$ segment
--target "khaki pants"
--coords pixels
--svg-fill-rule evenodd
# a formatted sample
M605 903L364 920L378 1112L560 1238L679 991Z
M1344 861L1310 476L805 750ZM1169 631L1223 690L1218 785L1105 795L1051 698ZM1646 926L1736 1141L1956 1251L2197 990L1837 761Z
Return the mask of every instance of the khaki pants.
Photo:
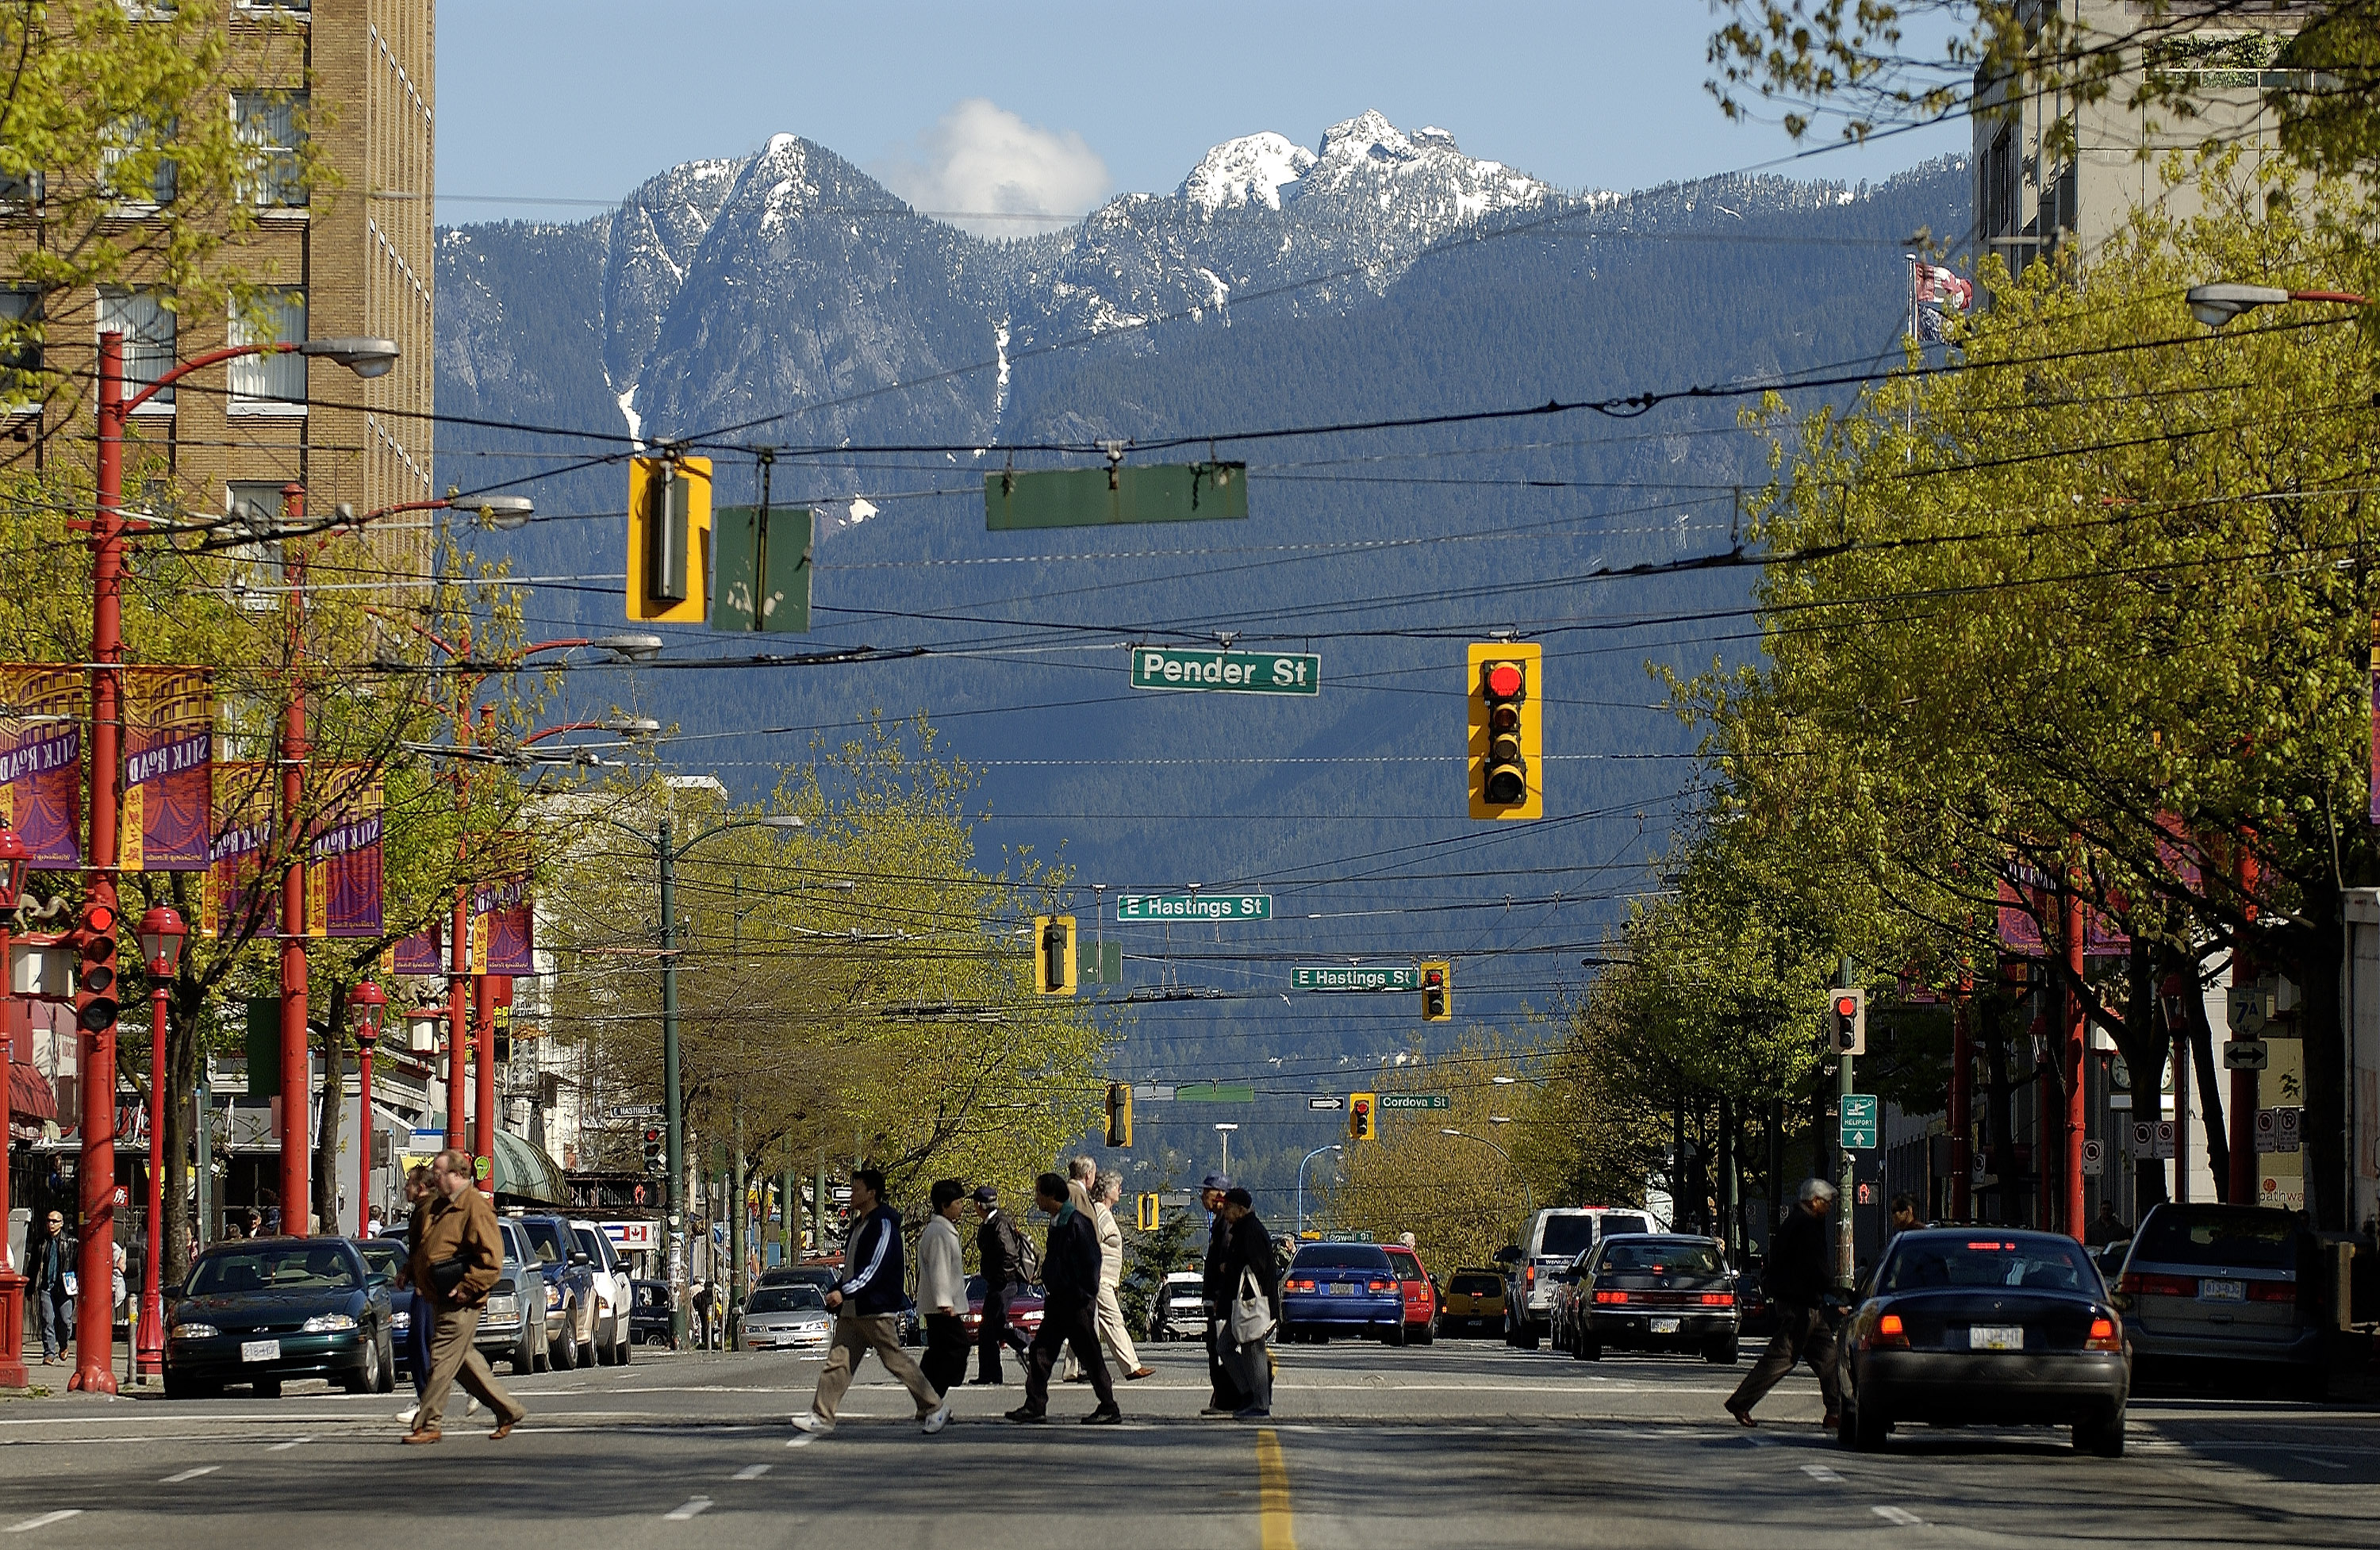
M917 1413L921 1419L941 1406L941 1397L899 1344L895 1315L861 1315L845 1312L836 1318L832 1348L814 1393L812 1412L820 1421L833 1423L840 1401L867 1352L873 1350L887 1372L906 1387L917 1404Z
M450 1387L457 1379L502 1422L519 1422L527 1412L497 1382L490 1366L474 1344L481 1310L471 1308L439 1309L435 1314L429 1374L414 1423L417 1430L438 1430Z

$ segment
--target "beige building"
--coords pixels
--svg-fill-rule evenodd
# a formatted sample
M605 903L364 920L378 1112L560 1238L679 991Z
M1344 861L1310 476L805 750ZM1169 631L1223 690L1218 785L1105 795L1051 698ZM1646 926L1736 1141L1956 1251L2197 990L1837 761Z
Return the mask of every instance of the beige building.
M165 461L171 490L128 490L128 500L203 513L277 512L284 483L301 482L316 514L344 502L365 513L431 496L433 32L435 0L180 0L183 13L203 3L233 34L235 70L269 90L225 92L222 109L259 155L241 197L257 209L256 229L225 261L274 286L269 327L276 339L361 335L395 339L402 355L390 374L366 381L330 362L281 354L200 371L142 409L135 431L145 451L128 455L128 482L142 454ZM9 294L5 306L41 306L46 325L45 364L89 383L99 332L112 328L126 334L128 375L147 381L172 362L256 337L256 328L216 310L170 309L157 290L134 285L84 296ZM80 391L15 418L8 434L38 442L38 457L92 466L91 395ZM390 526L377 546L385 559L416 570L427 560L424 527ZM309 137L328 178L310 193L295 175L300 136ZM153 220L161 203L135 200L110 212L124 224ZM155 202L176 197L170 166L152 180ZM28 418L67 420L35 437Z

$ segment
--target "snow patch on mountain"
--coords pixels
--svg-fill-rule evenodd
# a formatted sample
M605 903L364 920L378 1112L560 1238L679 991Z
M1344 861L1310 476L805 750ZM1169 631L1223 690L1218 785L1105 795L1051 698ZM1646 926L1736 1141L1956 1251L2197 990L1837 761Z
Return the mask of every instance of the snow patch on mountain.
M1279 134L1268 131L1223 142L1210 149L1178 188L1178 197L1210 214L1223 209L1259 204L1276 211L1281 207L1281 188L1294 186L1318 161L1316 154Z

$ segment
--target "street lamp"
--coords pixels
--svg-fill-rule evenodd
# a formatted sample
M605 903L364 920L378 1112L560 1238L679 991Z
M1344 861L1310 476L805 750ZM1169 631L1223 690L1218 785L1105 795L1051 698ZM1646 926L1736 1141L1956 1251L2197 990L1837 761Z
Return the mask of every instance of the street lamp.
M8 1252L6 1232L0 1232L0 1387L23 1388L29 1382L22 1361L22 1278L15 1272ZM4 820L0 818L0 975L13 975L7 919L19 902L25 874L30 860L30 850ZM0 1204L9 1200L8 1142L5 1133L0 1133ZM0 1093L0 1132L4 1132L6 1096Z
M367 1217L373 1188L371 1081L373 1053L382 1031L387 1007L387 996L372 981L367 980L356 987L347 999L355 1016L354 1036L358 1048L359 1187L358 1205L359 1232Z
M148 1244L135 1346L135 1370L142 1375L162 1374L164 1347L160 1271L165 1250L163 1184L165 1163L164 1144L167 1077L166 1034L168 991L176 975L188 934L186 923L171 906L159 905L147 910L138 924L137 935L152 993L152 1033L147 1196Z
M1441 1127L1439 1134L1469 1140L1490 1148L1511 1168L1511 1155L1500 1144L1484 1137L1452 1127ZM1535 1215L1533 1191L1525 1176L1520 1179L1524 1193L1524 1208L1527 1215Z
M1312 1158L1326 1152L1343 1152L1343 1146L1337 1143L1313 1149L1301 1161L1296 1182L1296 1207L1295 1211L1296 1235L1303 1241L1304 1230L1303 1194L1305 1168Z
M1228 1156L1228 1145L1230 1134L1239 1128L1237 1122L1217 1122L1214 1127L1219 1133L1221 1144L1221 1162L1220 1170L1227 1178L1229 1173Z
M2327 302L2359 306L2367 304L2365 297L2342 291L2298 290L2235 283L2212 283L2190 286L2185 298L2192 315L2204 325L2217 330L2255 307L2300 301Z
M797 814L770 814L729 819L705 829L681 843L674 844L674 819L665 812L660 817L657 834L649 835L628 824L604 816L599 820L653 848L658 866L662 942L663 1069L667 1176L665 1196L668 1233L672 1349L681 1348L686 1335L684 1174L685 1145L679 1032L674 871L677 862L708 839L737 829L760 828L783 835L805 828Z
M340 336L310 340L295 344L285 343L245 348L277 353L295 353L310 357L323 358L351 369L360 379L375 379L388 374L400 356L399 345L394 340L375 337Z

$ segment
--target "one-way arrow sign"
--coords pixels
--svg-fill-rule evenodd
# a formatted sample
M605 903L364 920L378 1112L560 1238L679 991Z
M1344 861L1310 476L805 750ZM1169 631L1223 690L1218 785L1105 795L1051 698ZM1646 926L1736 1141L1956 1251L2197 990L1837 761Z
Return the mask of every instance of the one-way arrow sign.
M1309 1110L1324 1110L1336 1111L1343 1108L1345 1101L1342 1096L1310 1096L1307 1101Z

